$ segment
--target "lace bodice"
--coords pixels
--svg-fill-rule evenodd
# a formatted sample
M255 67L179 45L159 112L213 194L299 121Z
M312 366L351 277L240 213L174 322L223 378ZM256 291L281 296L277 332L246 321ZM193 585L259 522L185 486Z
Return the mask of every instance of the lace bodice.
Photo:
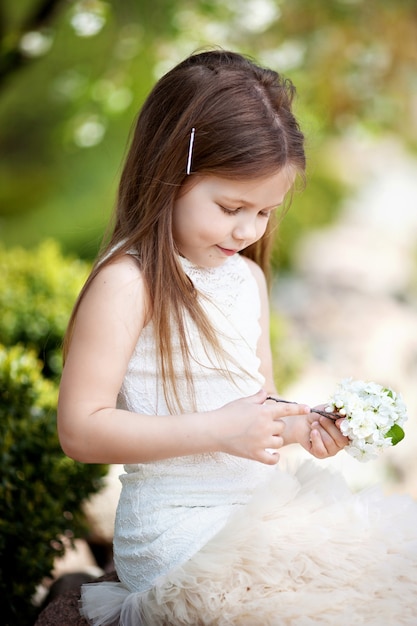
M270 476L271 467L247 460L220 453L175 458L151 463L124 466L126 473L121 476L122 490L116 518L115 539L115 562L119 576L131 590L142 591L151 585L154 580L193 555L224 525L233 508L247 502L255 486ZM197 330L190 320L186 320L188 337L192 351L191 365L198 411L210 411L238 398L255 394L265 382L258 370L259 364L256 349L259 333L260 302L257 285L246 261L236 254L219 267L207 269L197 268L185 259L181 259L185 271L199 292L202 304L217 333L221 345L229 357L228 369L233 375L233 382L216 365L216 355L207 350L201 341ZM153 326L150 322L143 330L129 364L119 397L119 405L131 411L153 415L167 415L169 412L157 372ZM178 353L174 364L180 383L181 395L185 412L192 412L192 403L187 398L181 360Z

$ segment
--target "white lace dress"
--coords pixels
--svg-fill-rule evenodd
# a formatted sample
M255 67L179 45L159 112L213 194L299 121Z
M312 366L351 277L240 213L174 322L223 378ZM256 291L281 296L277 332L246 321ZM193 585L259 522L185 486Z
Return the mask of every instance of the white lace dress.
M377 489L352 495L341 477L320 469L315 462L303 464L292 476L278 468L219 453L125 466L115 526L114 557L120 583L94 583L83 586L81 610L94 626L227 626L304 626L319 625L416 626L417 620L417 506L407 497L384 498ZM204 298L203 304L218 333L218 337L231 358L233 382L212 366L214 355L207 353L190 321L187 326L193 351L192 366L198 411L211 410L240 397L256 393L263 385L255 350L260 331L259 322L260 307L257 287L245 260L235 255L219 268L201 270L182 258L184 269ZM130 362L120 394L120 406L142 414L169 414L156 370L153 329L150 323L143 331ZM236 364L244 365L246 374Z

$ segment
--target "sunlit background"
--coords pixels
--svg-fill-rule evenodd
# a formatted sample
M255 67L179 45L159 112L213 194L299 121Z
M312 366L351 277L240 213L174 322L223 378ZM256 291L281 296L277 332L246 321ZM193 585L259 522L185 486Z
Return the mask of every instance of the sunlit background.
M387 384L403 394L410 414L405 441L384 455L384 459L363 468L343 454L329 462L343 467L354 486L382 478L388 489L402 489L416 495L417 460L417 312L417 6L415 0L112 0L50 1L20 0L2 5L0 72L1 157L0 166L0 243L6 250L33 249L46 240L55 239L63 253L90 262L97 250L113 205L120 168L133 118L155 80L182 58L201 47L219 46L241 51L291 77L298 89L296 111L307 138L308 182L305 192L297 194L276 239L272 298L273 336L277 376L283 395L306 403L324 402L338 379L350 376Z

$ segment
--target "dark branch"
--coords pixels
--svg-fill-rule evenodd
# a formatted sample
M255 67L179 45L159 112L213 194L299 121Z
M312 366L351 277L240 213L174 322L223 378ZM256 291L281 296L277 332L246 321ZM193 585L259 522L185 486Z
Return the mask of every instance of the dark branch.
M65 2L65 0L42 0L36 7L24 20L18 31L12 37L7 33L4 15L4 11L0 10L2 21L0 56L0 88L3 86L6 79L32 60L27 58L20 49L19 44L20 39L25 33L38 30L48 24L54 18L57 11ZM11 39L16 42L12 47L8 47L5 43L7 39Z
M27 32L32 30L36 30L48 23L53 17L59 6L64 4L64 0L43 0L26 20L23 26L23 32Z

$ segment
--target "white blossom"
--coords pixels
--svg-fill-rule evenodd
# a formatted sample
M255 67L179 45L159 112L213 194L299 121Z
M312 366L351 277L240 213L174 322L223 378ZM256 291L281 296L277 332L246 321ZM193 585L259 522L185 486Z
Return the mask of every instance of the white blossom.
M334 411L345 417L340 426L341 432L351 440L345 449L353 457L363 462L374 459L386 448L397 443L403 436L402 426L407 419L406 406L403 401L401 395L374 382L367 382L349 379L341 380L328 402L327 412Z

